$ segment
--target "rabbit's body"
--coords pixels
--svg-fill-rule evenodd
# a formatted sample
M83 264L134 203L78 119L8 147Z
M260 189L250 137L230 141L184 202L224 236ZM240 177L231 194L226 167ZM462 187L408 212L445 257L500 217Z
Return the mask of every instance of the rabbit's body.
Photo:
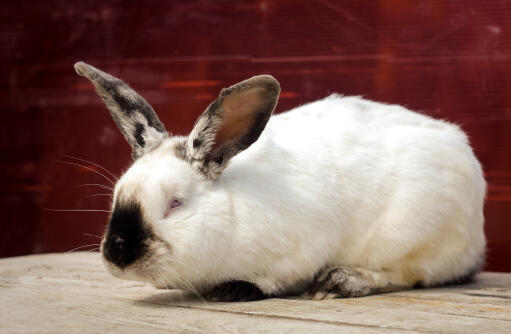
M168 134L150 106L124 83L86 64L77 63L74 68L93 82L133 150L135 162L115 185L113 213L101 247L106 266L116 276L147 281L157 286L198 290L211 300L250 300L279 295L300 293L313 298L349 297L409 288L419 283L425 286L455 281L474 274L482 266L485 244L482 210L486 186L479 162L475 158L465 135L457 126L416 113L399 106L382 104L355 97L331 96L270 118L280 90L277 82L270 76L254 77L224 90L199 119L189 137L173 137Z
M462 277L480 265L485 245L482 208L485 186L480 166L473 154L466 137L457 126L409 111L402 107L372 102L356 97L332 96L272 117L258 141L235 157L217 181L232 202L232 241L232 250L223 270L214 269L225 276L216 280L239 279L254 282L267 293L281 292L300 284L309 283L317 272L326 266L342 265L379 271L395 272L399 279L392 283L407 286L420 282L427 285L440 283Z

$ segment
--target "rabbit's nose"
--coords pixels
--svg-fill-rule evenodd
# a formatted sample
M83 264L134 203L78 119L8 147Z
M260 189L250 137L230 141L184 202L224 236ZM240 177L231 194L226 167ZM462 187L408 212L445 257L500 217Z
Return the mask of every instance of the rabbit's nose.
M113 234L107 238L105 245L103 248L103 254L106 259L113 264L121 268L125 267L132 262L135 258L130 250L130 248L125 238L118 234Z
M137 204L132 204L122 206L116 205L113 211L109 224L103 250L104 258L109 262L120 268L125 268L143 256L147 251L147 245L146 241L152 233L143 221L140 206Z
M114 238L114 243L115 247L116 247L121 250L124 249L125 243L125 239L118 235Z

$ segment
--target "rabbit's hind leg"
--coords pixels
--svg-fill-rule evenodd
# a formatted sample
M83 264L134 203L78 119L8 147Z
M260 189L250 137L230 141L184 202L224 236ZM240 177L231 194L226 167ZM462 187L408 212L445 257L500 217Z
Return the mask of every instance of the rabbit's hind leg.
M347 266L336 266L323 269L318 273L306 292L302 295L306 298L316 300L323 299L356 297L360 297L380 293L410 289L414 283L406 283L401 279L399 275L384 271L376 271L359 268L354 268Z

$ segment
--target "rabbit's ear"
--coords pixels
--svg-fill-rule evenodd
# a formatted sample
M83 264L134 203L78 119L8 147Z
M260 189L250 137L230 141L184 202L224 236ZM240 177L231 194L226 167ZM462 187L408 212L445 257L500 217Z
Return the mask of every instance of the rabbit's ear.
M91 81L102 98L115 122L132 148L132 155L135 160L162 141L168 134L163 125L152 108L147 101L138 94L124 82L94 67L83 62L78 62L73 66L78 74L85 77Z
M232 157L248 147L257 140L265 127L276 105L280 90L280 86L277 80L269 75L259 75L246 80L227 88L222 89L219 96L198 119L187 141L188 156L195 170L207 178L214 180L219 176Z

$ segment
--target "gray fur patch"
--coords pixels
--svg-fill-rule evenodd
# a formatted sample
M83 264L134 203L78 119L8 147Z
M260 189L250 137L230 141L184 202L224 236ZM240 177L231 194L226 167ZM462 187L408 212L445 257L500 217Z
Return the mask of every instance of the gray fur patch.
M161 142L168 134L155 112L148 102L124 82L92 66L82 62L77 62L74 67L78 74L85 77L91 81L104 101L112 117L133 150L133 158L136 159Z
M187 153L187 144L186 137L182 137L181 139L176 140L175 144L174 145L174 154L179 158L183 160L188 162L190 161L189 157ZM173 138L176 139L176 137Z
M398 285L387 282L383 285L379 285L375 280L374 276L383 274L379 272L372 272L368 270L360 270L346 266L338 266L324 269L315 278L305 294L308 297L313 299L336 298L359 297L374 294L402 290L411 287L407 286Z
M136 123L135 124L135 131L134 136L137 143L142 147L146 146L145 145L145 141L143 137L145 130L144 126L140 123L138 122Z
M323 271L315 280L309 289L309 294L314 296L321 292L328 294L335 294L341 297L356 297L366 295L371 293L370 282L359 272L348 267L335 267Z

